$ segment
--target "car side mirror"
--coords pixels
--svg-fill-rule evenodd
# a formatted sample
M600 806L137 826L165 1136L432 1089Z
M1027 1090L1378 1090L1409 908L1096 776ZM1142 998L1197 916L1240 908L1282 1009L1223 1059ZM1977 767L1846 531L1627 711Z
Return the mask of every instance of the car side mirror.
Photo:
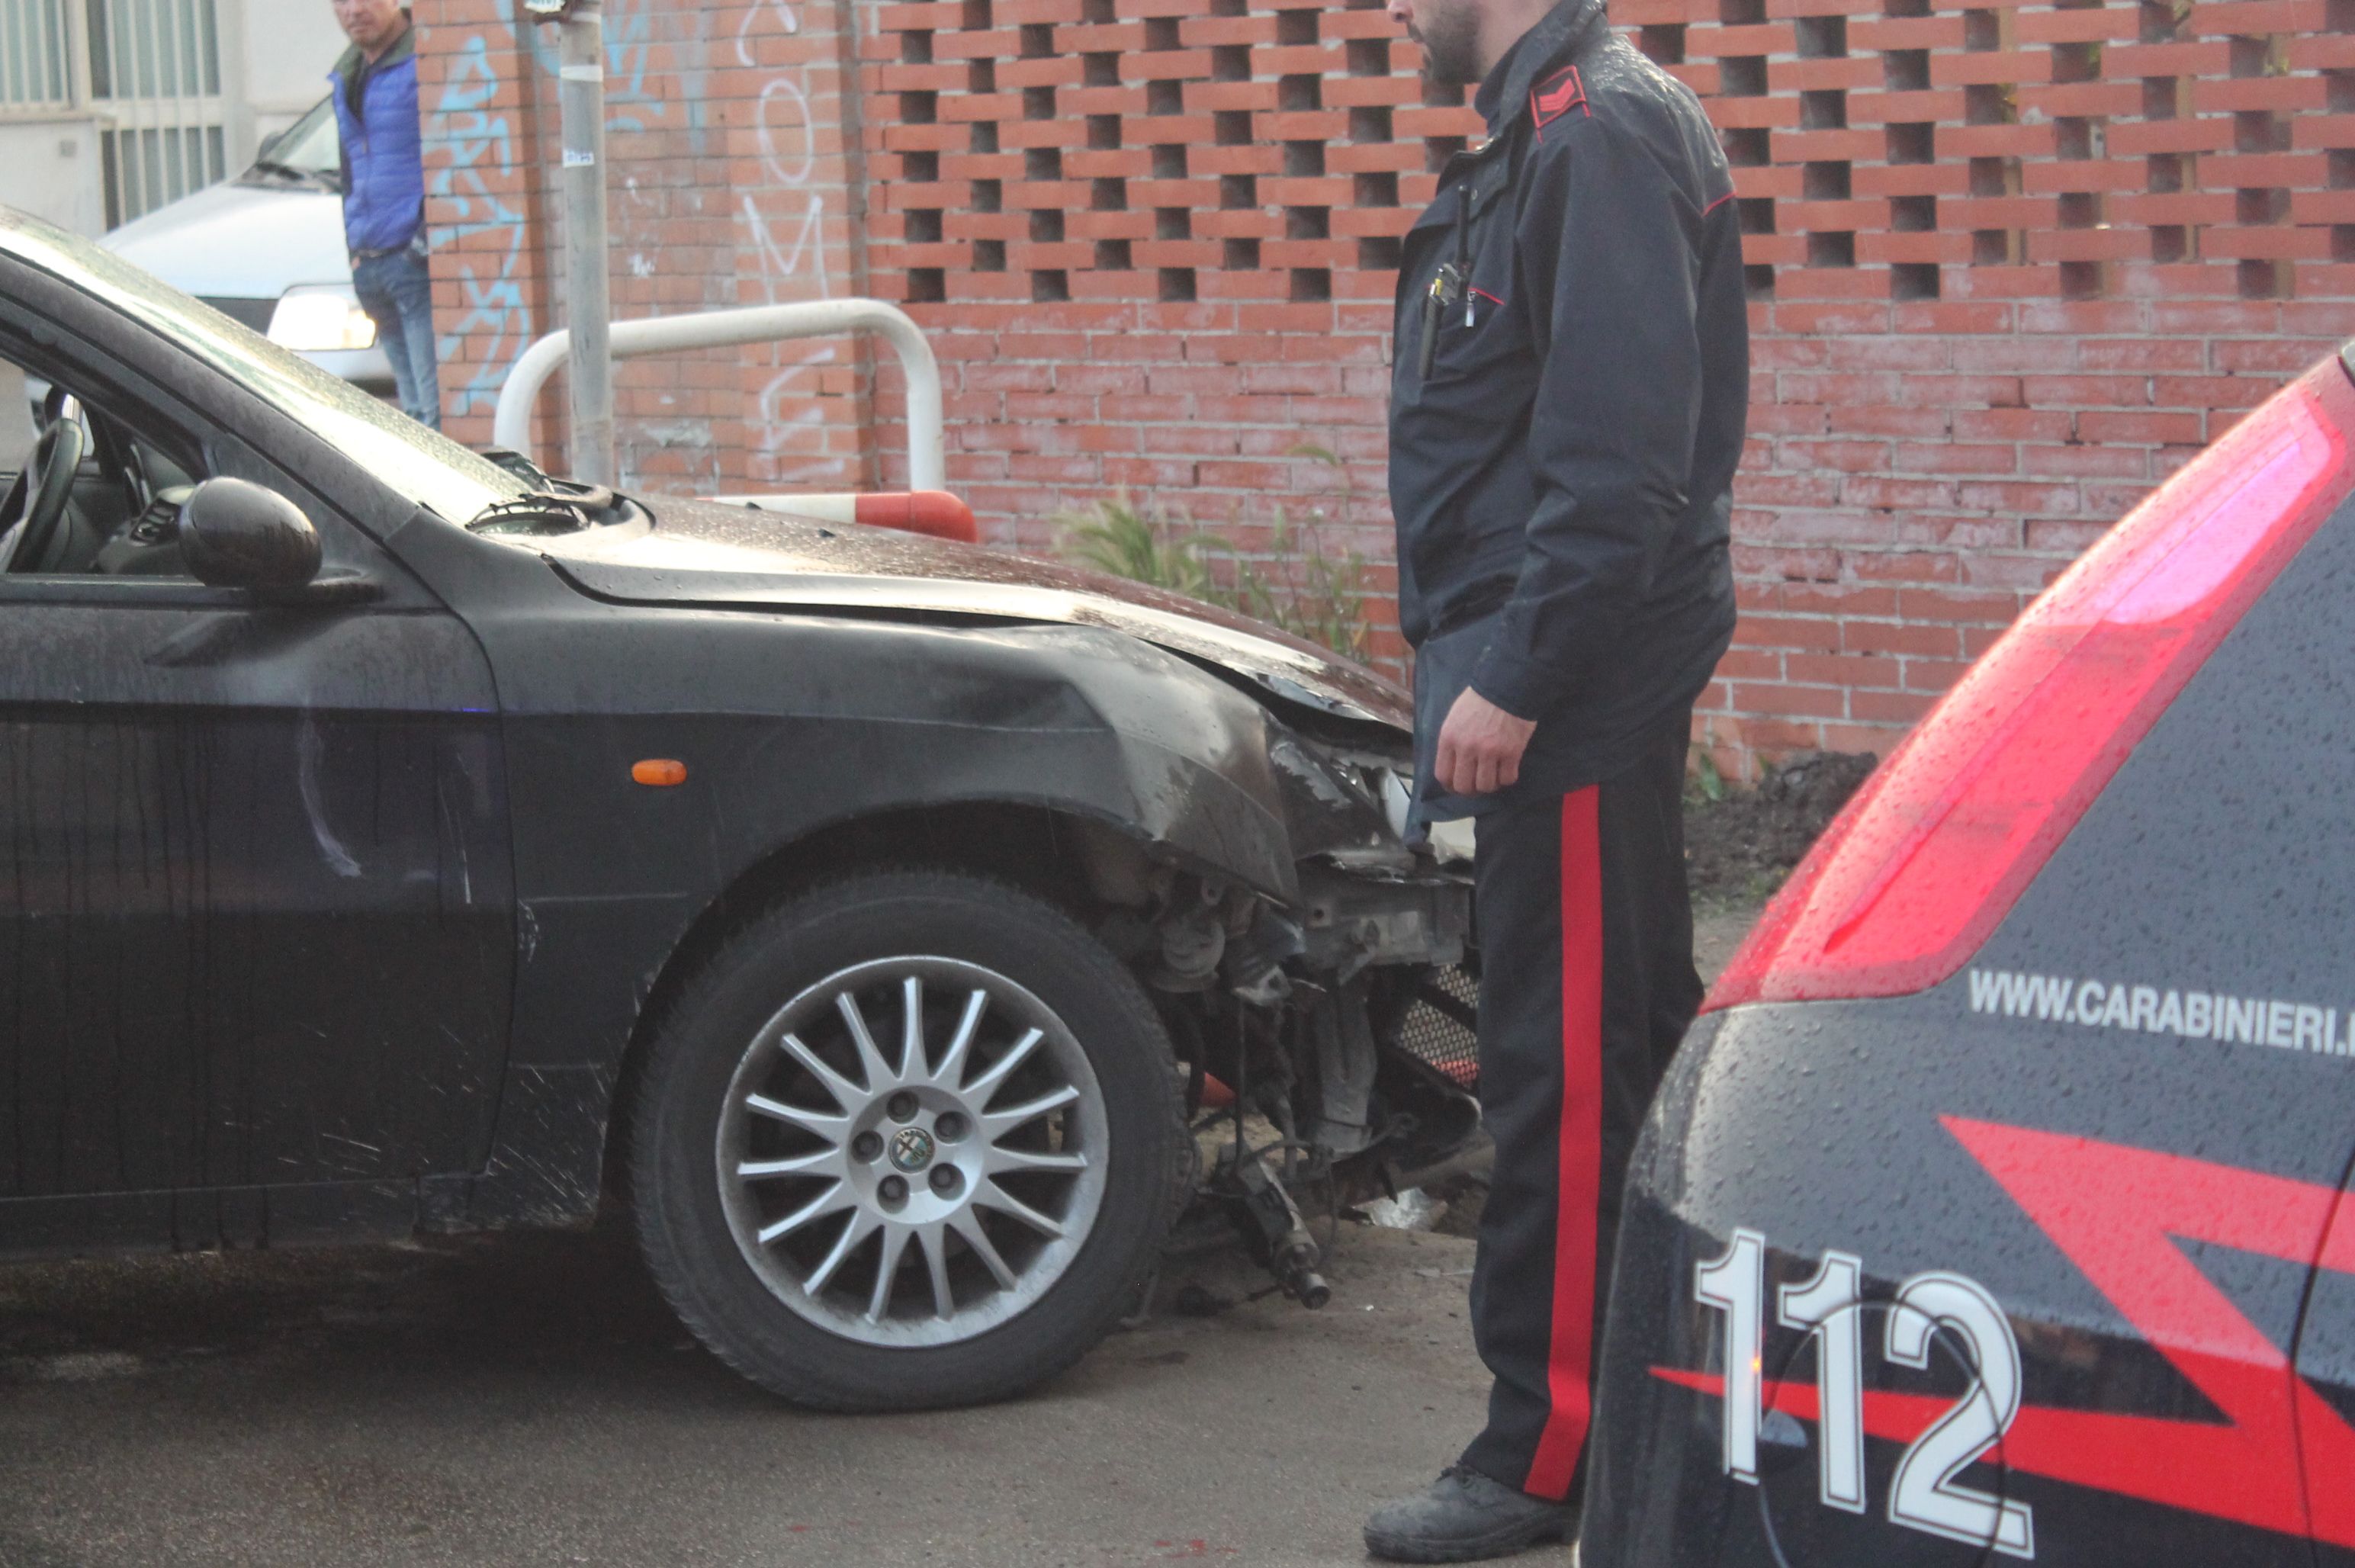
M281 130L261 137L255 155L257 161L268 160L284 138L286 131Z
M226 476L208 479L197 485L181 508L176 530L185 563L193 576L208 585L264 590L292 590L311 582L319 571L323 550L316 529L298 507L271 490L243 480Z

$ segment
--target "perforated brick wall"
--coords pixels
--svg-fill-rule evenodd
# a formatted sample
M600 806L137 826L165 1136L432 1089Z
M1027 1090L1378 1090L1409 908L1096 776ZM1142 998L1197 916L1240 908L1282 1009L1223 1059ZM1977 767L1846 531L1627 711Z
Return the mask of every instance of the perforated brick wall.
M1695 726L1732 771L1796 748L1885 749L2062 564L2233 418L2355 329L2355 0L2003 5L1929 0L1614 0L1614 21L1704 96L1736 168L1754 324L1753 438L1737 489L1736 560L1745 619ZM1261 543L1276 507L1391 582L1381 433L1396 249L1447 153L1481 129L1458 93L1424 89L1416 53L1377 6L1246 0L961 0L826 6L620 0L612 67L646 123L612 146L620 312L863 292L903 302L931 331L947 378L951 476L998 541L1044 550L1058 510L1124 491ZM460 373L444 380L454 430L485 437L493 389L524 338L553 324L560 237L552 186L554 80L497 0L421 0L442 321ZM905 482L897 374L846 346L625 370L624 467L648 483L723 488Z
M863 41L869 133L871 279L926 323L946 364L956 442L950 475L1001 540L1047 549L1055 512L1120 492L1191 515L1254 549L1277 507L1330 552L1356 550L1371 560L1380 656L1398 665L1383 468L1387 352L1400 236L1433 193L1438 165L1482 128L1459 91L1425 89L1417 52L1377 5L1187 0L943 0L877 8L878 34Z
M1735 494L1743 624L1699 722L1729 756L1813 746L1883 750L2078 550L2246 409L2355 330L2355 3L2318 0L1994 5L1931 0L1617 0L1614 16L1708 101L1735 168L1753 309L1753 440Z

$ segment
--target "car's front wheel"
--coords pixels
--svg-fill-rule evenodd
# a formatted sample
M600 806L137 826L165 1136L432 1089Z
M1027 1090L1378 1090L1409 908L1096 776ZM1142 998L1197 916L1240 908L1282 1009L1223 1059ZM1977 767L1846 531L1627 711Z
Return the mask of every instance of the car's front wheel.
M750 923L683 988L654 1040L633 1124L633 1177L640 1238L656 1279L685 1323L724 1360L763 1386L805 1405L869 1410L944 1405L1003 1397L1062 1370L1103 1337L1151 1269L1191 1165L1168 1039L1137 981L1102 945L1053 906L1003 883L948 873L892 872L839 881Z

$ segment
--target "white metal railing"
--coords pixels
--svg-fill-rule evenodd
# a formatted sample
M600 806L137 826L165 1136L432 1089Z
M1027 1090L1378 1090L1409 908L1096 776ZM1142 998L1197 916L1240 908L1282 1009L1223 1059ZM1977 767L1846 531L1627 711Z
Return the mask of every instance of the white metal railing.
M937 362L920 328L904 312L884 302L858 298L804 302L612 322L609 352L615 360L670 352L874 331L895 348L906 376L911 490L934 491L945 488L943 393ZM560 330L539 338L522 353L502 386L494 412L494 443L534 460L530 414L538 392L570 352L570 333Z

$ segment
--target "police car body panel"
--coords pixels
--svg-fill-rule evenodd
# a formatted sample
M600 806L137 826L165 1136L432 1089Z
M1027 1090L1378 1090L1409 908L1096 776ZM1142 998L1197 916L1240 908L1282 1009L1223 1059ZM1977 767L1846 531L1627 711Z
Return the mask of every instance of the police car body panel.
M2010 636L2040 643L2030 681L1958 688L1982 709L1925 722L1805 866L1681 1050L1631 1170L1583 1545L1586 1563L2355 1563L2355 776L2344 764L2355 737L2355 517L2347 453L2355 394L2336 363L2318 367L2120 528L2120 542L2052 591Z

